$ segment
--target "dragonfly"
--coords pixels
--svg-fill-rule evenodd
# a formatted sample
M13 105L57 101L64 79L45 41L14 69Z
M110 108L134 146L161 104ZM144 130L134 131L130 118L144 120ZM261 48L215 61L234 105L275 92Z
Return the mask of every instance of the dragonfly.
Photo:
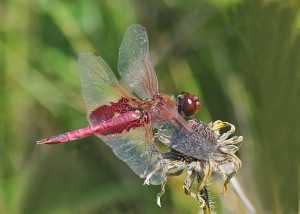
M164 160L161 153L157 147L153 142L153 130L162 123L171 123L175 125L183 131L188 131L190 128L185 119L194 115L199 109L201 104L197 97L186 92L181 93L176 99L172 96L159 92L158 81L150 57L148 37L145 28L138 24L132 24L126 31L119 50L118 71L121 77L121 81L117 79L112 71L99 54L92 52L84 52L79 55L79 78L81 83L82 93L87 111L87 118L89 122L89 126L72 131L67 132L48 138L41 140L35 142L39 145L63 143L90 136L95 135L99 137L110 147L117 157L123 161L138 175L142 178L148 178L146 183L155 185L162 184L166 179L167 168L164 164Z

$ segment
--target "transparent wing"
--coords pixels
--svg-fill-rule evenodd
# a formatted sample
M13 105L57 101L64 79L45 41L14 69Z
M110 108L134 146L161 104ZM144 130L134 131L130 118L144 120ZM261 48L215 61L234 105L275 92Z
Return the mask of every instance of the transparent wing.
M95 109L96 107L111 103L112 102L117 102L122 97L127 97L130 93L123 88L117 80L110 68L98 54L93 52L84 52L79 55L79 78L81 82L82 94L88 113Z
M145 143L146 141L145 137L146 135L144 126L140 128L137 128L129 132L125 132L121 134L116 134L104 137L99 135L99 136L107 145L111 147L116 156L123 161L138 175L142 178L146 178L149 173L153 173L150 180L150 184L157 185L162 184L166 179L166 174L167 170L162 156L156 148L154 144L150 143Z
M157 150L154 144L146 143L146 138L145 127L141 127L121 134L114 134L105 137L98 135L105 143L111 147L113 151L117 156L119 158L129 165L133 171L141 177L145 178L151 173L150 183L155 185L163 183L166 179L165 175L166 173L163 162L164 161L161 155ZM95 109L100 106L110 104L110 102L117 102L123 97L128 97L132 96L131 93L124 89L117 80L108 66L101 58L98 54L91 52L85 52L80 54L79 59L79 76L82 87L82 94L88 111L88 115ZM102 121L102 116L99 116L99 121Z
M160 113L160 117L163 118L173 118L173 119L169 121L164 121L167 122L171 122L175 125L177 126L179 125L182 129L183 127L183 131L189 131L191 129L189 125L185 119L179 114L176 108L170 108L167 106L160 106L160 110L159 108Z
M154 69L150 60L149 51L149 47L147 34L145 28L138 24L134 24L129 26L125 34L122 42L120 48L119 53L118 70L122 78L132 89L140 98L145 99L153 97L158 94L158 84L156 75Z

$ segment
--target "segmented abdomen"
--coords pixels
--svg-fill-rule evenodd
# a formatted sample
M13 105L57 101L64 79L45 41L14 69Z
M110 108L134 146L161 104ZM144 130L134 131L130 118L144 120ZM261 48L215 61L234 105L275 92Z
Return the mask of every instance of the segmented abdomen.
M140 111L129 111L125 113L114 117L105 121L95 124L93 124L87 127L68 132L42 140L37 142L37 144L54 144L61 143L74 140L79 138L83 138L94 134L105 135L114 134L123 132L125 130L129 131L131 128L136 127L142 126L144 123L141 117L141 115Z

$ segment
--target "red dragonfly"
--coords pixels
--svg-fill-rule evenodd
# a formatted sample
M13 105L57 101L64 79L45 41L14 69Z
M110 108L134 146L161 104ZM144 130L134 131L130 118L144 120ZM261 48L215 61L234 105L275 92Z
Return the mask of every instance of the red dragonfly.
M145 28L137 24L133 24L127 29L120 47L119 53L118 70L122 80L118 81L109 67L97 53L89 52L84 52L79 55L79 76L82 88L82 93L87 110L87 117L90 125L87 127L68 132L35 142L38 144L53 144L62 143L89 136L94 134L100 137L106 144L110 146L115 154L122 160L130 166L135 173L144 178L155 168L161 167L164 170L161 164L162 157L156 147L152 142L152 135L154 126L165 122L172 123L180 127L184 130L190 129L183 116L192 116L200 107L200 102L197 97L193 96L188 93L183 93L179 96L177 101L171 96L163 94L159 92L157 78L152 64L150 60L148 38ZM152 176L151 184L160 184L165 180L164 173L157 171L157 176Z

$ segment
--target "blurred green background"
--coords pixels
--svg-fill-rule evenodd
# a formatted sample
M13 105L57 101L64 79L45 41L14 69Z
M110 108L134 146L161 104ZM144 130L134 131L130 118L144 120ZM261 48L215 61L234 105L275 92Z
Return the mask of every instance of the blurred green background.
M36 146L33 141L87 125L77 72L77 57L79 52L89 50L99 52L116 73L118 49L126 28L133 23L139 23L146 27L149 35L151 53L158 77L161 91L175 95L182 91L188 91L199 96L202 102L202 108L196 117L206 122L219 119L236 124L237 134L243 135L245 140L239 153L244 165L237 176L246 194L254 205L258 213L298 213L299 196L300 74L300 5L298 1L218 0L195 1L173 0L130 1L112 0L101 1L81 0L60 1L56 0L1 0L0 5L0 213L159 213L197 213L201 210L194 201L185 195L182 190L183 177L170 179L160 209L156 204L156 196L160 187L142 185L142 181L121 161L115 157L107 146L94 136L69 144L50 146ZM220 179L214 178L209 186L215 213L248 213L230 185L228 193L221 195L222 188Z

